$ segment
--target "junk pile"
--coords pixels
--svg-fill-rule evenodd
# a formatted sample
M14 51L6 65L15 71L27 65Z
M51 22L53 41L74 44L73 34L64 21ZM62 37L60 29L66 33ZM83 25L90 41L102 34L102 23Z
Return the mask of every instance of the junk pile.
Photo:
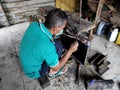
M79 72L79 83L77 84L82 85L84 86L86 90L101 90L112 89L114 85L114 81L112 79L106 80L100 76L102 75L108 70L109 70L108 64L109 66L110 62L106 60L107 55L104 55L98 52L92 56L90 57L92 58L88 59L87 63L84 65L80 67Z

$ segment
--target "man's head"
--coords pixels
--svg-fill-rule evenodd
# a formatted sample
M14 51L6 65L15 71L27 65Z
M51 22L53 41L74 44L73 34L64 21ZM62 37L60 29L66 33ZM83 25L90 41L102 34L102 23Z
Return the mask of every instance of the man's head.
M58 34L62 31L66 24L67 20L67 16L65 12L60 10L61 9L52 9L48 14L46 17L45 23L44 23L46 27L50 30L52 31L50 32L54 35Z

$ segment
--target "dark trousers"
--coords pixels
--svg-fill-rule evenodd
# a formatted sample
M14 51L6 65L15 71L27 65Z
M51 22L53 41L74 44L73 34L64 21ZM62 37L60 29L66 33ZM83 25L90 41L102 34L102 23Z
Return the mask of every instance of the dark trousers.
M62 53L63 46L62 45L61 41L59 39L55 39L57 40L54 40L57 53L58 53L59 59L61 57ZM46 75L46 74L50 69L50 67L46 64L45 60L42 65L40 73L41 77Z

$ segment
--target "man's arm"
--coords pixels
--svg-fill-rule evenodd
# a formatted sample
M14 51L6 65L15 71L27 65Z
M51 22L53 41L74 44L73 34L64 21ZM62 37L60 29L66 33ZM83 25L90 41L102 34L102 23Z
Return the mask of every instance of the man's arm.
M72 44L71 45L69 49L65 55L63 56L59 62L59 64L57 66L53 67L50 69L50 73L53 73L54 75L54 73L59 71L66 63L71 56L73 52L77 51L77 49L79 45L77 41L76 41Z

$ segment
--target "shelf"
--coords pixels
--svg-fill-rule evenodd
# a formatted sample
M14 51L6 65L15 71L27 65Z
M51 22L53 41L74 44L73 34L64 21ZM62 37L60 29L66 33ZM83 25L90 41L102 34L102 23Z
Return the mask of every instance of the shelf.
M85 32L90 30L94 28L95 28L95 24L92 22L86 20L82 18L81 19L80 21L79 14L80 13L72 13L71 17L69 17L68 22L68 24L77 28L79 34L79 32ZM80 22L80 23L79 24L79 22Z
M112 11L108 10L110 11L103 11L101 15L101 20L108 22L110 22L112 24L120 27L120 12L116 11Z

